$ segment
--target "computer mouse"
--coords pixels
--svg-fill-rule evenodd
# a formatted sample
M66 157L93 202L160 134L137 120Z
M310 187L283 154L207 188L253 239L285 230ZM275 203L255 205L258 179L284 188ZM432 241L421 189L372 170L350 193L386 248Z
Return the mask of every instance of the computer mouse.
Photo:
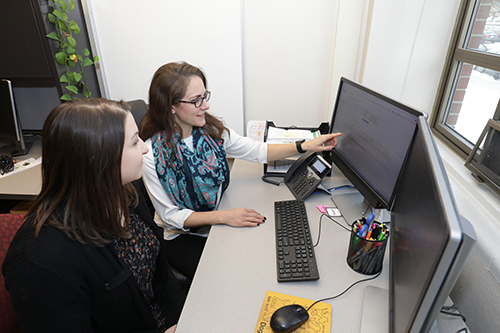
M284 306L275 311L272 316L270 320L270 327L274 332L287 333L291 332L296 329L309 319L309 315L306 309L300 305L296 304Z

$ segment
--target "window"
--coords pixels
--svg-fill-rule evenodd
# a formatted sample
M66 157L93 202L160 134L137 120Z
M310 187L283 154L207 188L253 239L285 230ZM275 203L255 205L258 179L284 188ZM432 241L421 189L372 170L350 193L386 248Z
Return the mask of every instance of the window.
M482 132L489 119L499 119L500 115L499 107L500 93L500 0L462 0L440 85L434 111L430 122L435 134L445 141L449 146L465 159L471 151Z

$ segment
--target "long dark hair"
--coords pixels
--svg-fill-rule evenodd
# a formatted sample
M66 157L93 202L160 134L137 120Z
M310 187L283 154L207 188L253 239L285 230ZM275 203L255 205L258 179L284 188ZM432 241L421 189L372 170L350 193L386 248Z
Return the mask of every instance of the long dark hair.
M64 231L68 237L77 241L102 246L112 241L113 237L129 237L128 226L128 207L134 200L136 194L132 185L123 185L121 175L121 163L125 134L125 119L129 112L126 104L99 98L66 102L53 109L45 121L42 131L42 190L35 203L28 213L27 218L33 217L37 236L44 225L51 225Z
M139 128L141 137L144 141L161 131L167 130L167 146L173 150L173 141L174 133L176 132L182 135L182 130L175 121L172 112L172 107L179 104L186 92L191 78L194 76L200 77L205 87L207 87L207 80L205 75L202 70L185 62L173 62L161 66L155 73L152 80L149 91L149 109L141 120ZM205 112L206 125L204 127L210 136L217 140L222 140L222 135L224 131L230 132L222 121L208 112Z

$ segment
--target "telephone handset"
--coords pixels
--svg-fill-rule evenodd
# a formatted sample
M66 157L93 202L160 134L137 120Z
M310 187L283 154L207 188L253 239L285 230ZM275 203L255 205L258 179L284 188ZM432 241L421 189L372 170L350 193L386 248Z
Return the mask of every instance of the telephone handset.
M302 201L306 199L320 184L325 175L333 168L322 156L315 152L310 152L303 155L290 167L285 176L284 181L285 183L297 200Z

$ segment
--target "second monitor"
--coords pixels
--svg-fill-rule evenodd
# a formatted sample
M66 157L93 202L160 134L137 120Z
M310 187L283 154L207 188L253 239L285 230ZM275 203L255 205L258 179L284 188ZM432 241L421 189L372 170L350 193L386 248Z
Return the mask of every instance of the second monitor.
M337 147L331 152L332 160L343 173L373 208L386 208L390 210L396 192L397 182L404 164L416 127L418 118L422 113L412 108L345 78L341 79L330 125L330 133L343 132L343 136L339 137Z

